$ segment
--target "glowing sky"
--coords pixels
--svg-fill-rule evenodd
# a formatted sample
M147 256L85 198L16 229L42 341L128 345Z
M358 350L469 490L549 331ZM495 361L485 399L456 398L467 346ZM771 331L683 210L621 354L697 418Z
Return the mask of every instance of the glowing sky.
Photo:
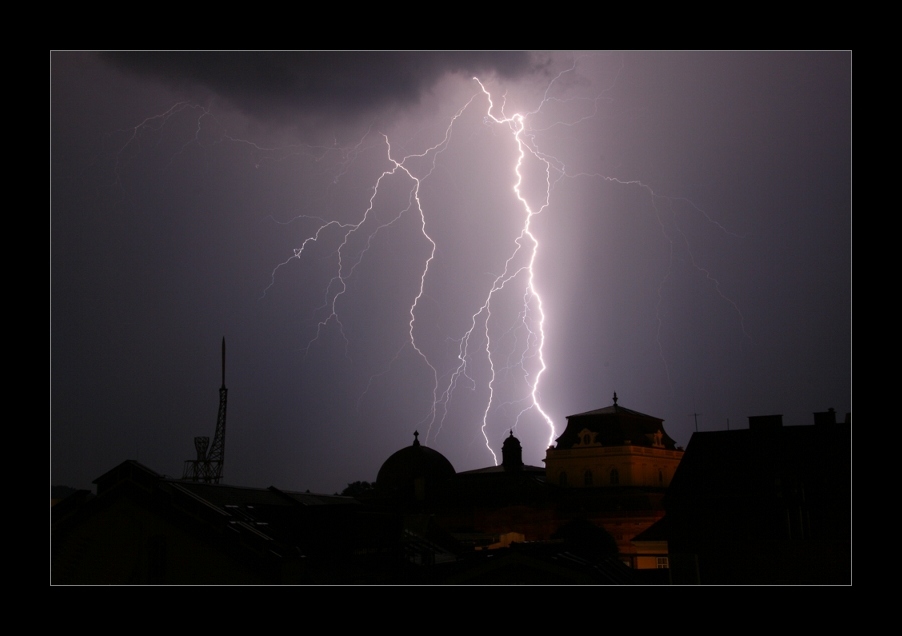
M698 420L699 430L746 427L748 415L782 413L786 424L810 424L813 410L851 411L851 54L842 52L338 53L108 54L53 52L51 64L51 483L81 487L125 459L137 459L158 472L179 477L196 435L213 435L218 402L220 338L227 337L229 398L225 482L334 493L355 480L373 480L384 458L411 441L414 429L460 471L491 465L508 430L515 426L527 463L540 466L553 424L559 435L568 415L609 405L616 390L623 406L663 418L669 435L685 446Z

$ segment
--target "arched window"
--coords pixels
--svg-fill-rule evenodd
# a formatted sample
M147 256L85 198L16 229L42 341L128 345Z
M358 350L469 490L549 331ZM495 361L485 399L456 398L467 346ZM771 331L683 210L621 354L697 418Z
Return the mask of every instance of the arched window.
M591 470L586 470L584 474L584 485L587 486L592 486L593 484L593 476Z
M591 441L591 435L587 433L583 437L583 445L590 445Z
M566 472L561 472L559 478L559 484L561 487L565 487L568 485L567 481L567 476Z
M664 480L663 476L663 473L660 469L658 472L659 483L662 487L663 485Z
M615 468L611 470L610 477L610 483L613 485L618 485L619 483L619 474L618 470Z

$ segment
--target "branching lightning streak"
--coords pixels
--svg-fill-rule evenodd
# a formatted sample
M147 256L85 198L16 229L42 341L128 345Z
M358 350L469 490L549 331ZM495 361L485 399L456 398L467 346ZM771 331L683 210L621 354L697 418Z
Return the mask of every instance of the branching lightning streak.
M382 135L386 151L386 158L392 166L380 174L372 188L368 206L357 223L341 225L333 221L322 225L295 250L292 256L273 270L271 287L275 280L276 271L290 261L301 257L308 242L318 240L321 232L329 226L336 225L345 230L341 243L335 251L338 257L338 270L327 286L325 306L329 308L330 314L318 323L316 335L308 342L307 352L331 321L336 323L346 343L346 356L348 342L339 315L338 305L340 297L346 292L348 281L369 250L373 239L379 231L392 225L415 207L419 216L421 233L429 245L429 255L425 261L420 277L418 291L409 309L410 320L408 326L409 344L432 372L433 382L433 401L432 418L434 418L438 384L438 371L417 343L415 331L416 309L423 296L426 279L436 252L436 243L426 230L426 217L419 194L421 185L434 171L436 158L447 146L450 140L453 124L472 102L472 97L452 118L441 141L421 152L406 155L399 160L394 158L391 143L387 135ZM367 237L365 246L357 255L352 265L345 270L345 250L352 235L357 232L366 224L372 212L383 181L399 173L406 175L412 183L406 208L398 212L390 221L380 224ZM422 177L415 176L412 165L418 159L427 159L427 169ZM402 350L398 350L392 360L396 360ZM338 290L332 294L333 284ZM373 378L369 380L365 394Z
M640 184L649 193L662 234L668 242L668 260L671 266L659 283L657 291L656 314L657 322L656 339L659 355L663 363L671 393L674 391L670 373L670 366L666 357L661 337L663 326L663 321L661 313L661 305L663 301L663 289L669 278L673 267L674 251L674 239L668 232L660 211L654 201L658 197L650 187ZM672 213L673 224L684 244L692 266L713 284L716 294L724 301L730 305L739 317L740 327L745 337L750 338L745 328L744 317L736 301L721 292L720 283L708 270L697 263L693 252L690 246L688 238L679 225L675 213ZM706 213L690 201L681 199L693 209L701 213L707 221L726 234L737 236L715 221ZM674 199L663 197L671 206Z
M489 102L485 119L508 126L517 145L517 158L513 170L516 176L513 190L524 212L523 226L515 242L516 246L506 261L502 273L495 278L483 304L472 317L470 329L462 337L458 357L459 363L442 394L442 403L446 407L460 375L466 376L469 342L482 315L485 341L485 355L489 365L488 398L483 415L480 430L486 446L497 465L497 456L493 450L487 433L488 417L493 408L496 371L492 350L492 341L489 327L491 320L491 305L494 295L523 272L527 279L521 315L522 323L529 333L528 340L534 342L539 368L532 381L529 392L532 404L521 410L511 428L515 427L520 415L532 409L536 410L547 424L549 431L549 444L553 443L555 435L554 423L538 402L538 390L540 379L546 368L543 351L545 315L541 297L535 286L535 262L538 252L539 242L531 230L531 220L548 206L551 189L551 162L529 147L525 139L525 116L521 114L505 116L501 107L501 118L493 114L494 105L491 95L479 79L474 78ZM523 177L521 171L527 152L544 163L546 175L545 198L538 210L533 210L522 192ZM535 332L530 329L526 319L531 301L537 305L537 327ZM512 264L522 249L528 250L528 264L512 269ZM428 441L433 422L430 421L426 437ZM440 420L435 436L439 434L443 420Z
M542 349L544 342L544 310L535 279L535 267L539 243L531 228L532 218L547 207L552 187L552 163L529 146L525 133L525 115L517 114L497 116L491 94L480 81L474 78L480 89L452 117L441 140L423 151L396 158L389 137L382 135L389 167L377 177L371 189L368 205L356 222L344 224L333 221L322 224L295 249L292 255L273 270L271 286L279 269L303 255L309 243L319 241L326 229L338 229L341 239L335 253L338 259L337 271L327 285L325 306L329 315L318 322L316 333L307 346L307 351L329 325L335 323L344 338L346 355L348 342L340 317L340 300L348 289L347 282L368 251L372 240L379 231L390 226L412 210L419 215L419 228L429 250L419 277L419 285L409 309L408 343L431 372L433 391L432 407L420 423L426 427L425 444L438 436L447 413L448 404L461 377L467 378L476 385L467 368L471 352L471 338L480 326L485 340L483 354L489 366L488 397L483 413L480 431L488 450L498 463L487 433L488 418L494 407L496 363L490 326L492 322L492 302L495 295L519 277L525 278L521 322L528 335L520 360L529 384L529 405L521 410L511 428L515 427L520 415L534 409L548 425L550 444L555 436L552 420L539 404L538 387L546 366ZM517 155L512 167L514 175L513 192L523 211L522 227L501 273L495 276L482 304L471 317L469 328L459 340L458 363L440 387L440 372L417 341L417 312L425 292L425 286L437 247L427 228L427 216L420 198L421 185L434 171L437 158L449 144L454 123L480 94L487 98L486 123L505 126L516 144ZM370 220L380 189L388 178L404 175L410 182L408 205L388 221L375 228ZM538 209L533 210L522 191L523 177L521 169L528 154L543 163L546 176L545 197ZM353 257L348 254L350 238L357 232L367 233L364 247ZM531 376L525 372L524 362L529 357L537 359L538 369ZM426 160L426 169L417 170L414 163ZM533 311L537 317L531 322L528 318Z
M642 181L568 169L562 160L539 148L535 134L559 126L574 126L595 116L604 92L591 98L562 99L551 94L556 81L579 65L579 59L549 82L535 110L506 114L504 99L499 106L481 80L473 78L479 89L451 116L439 140L418 153L400 151L387 134L376 135L369 129L354 146L284 146L272 149L230 135L208 107L183 101L123 132L128 136L118 147L114 172L119 187L131 154L142 143L145 131L159 132L178 114L189 110L197 115L192 136L171 155L165 170L193 144L203 149L225 142L247 146L256 168L302 152L318 161L336 154L338 170L328 176L335 185L365 150L384 147L384 157L368 188L368 201L358 200L359 211L353 220L330 220L312 214L294 217L316 223L286 259L275 265L261 298L266 296L284 267L305 257L315 244L329 243L336 262L323 292L322 304L315 309L316 327L304 350L308 353L327 328L336 327L345 343L345 356L350 360L350 341L340 317L348 285L370 251L376 236L412 214L418 215L418 230L426 247L417 287L407 313L406 338L383 370L372 376L358 399L358 405L376 377L386 374L408 345L431 375L432 403L417 423L426 430L422 442L436 441L446 423L454 393L464 381L485 391L478 434L497 465L489 434L490 420L496 412L514 407L505 428L515 428L526 413L533 412L547 425L549 446L555 439L555 425L540 403L540 384L545 371L545 309L535 276L540 243L532 222L549 207L554 189L564 179L590 178L642 189L649 195L661 231L669 244L671 268L673 264L675 242L682 240L692 266L712 284L715 292L742 317L738 304L721 291L720 282L694 258L688 239L671 208L672 221L666 222L657 201L682 201L723 232L733 234L690 201L661 196ZM467 309L463 335L454 338L457 359L446 369L420 342L423 327L418 322L438 246L431 233L428 211L421 198L422 188L435 171L440 156L448 149L457 120L484 98L486 104L483 124L505 134L516 149L511 161L513 201L520 213L503 266L492 274L486 292ZM546 104L560 104L578 99L588 101L590 110L568 121L554 121L540 128L532 126ZM375 213L382 189L389 181L400 183L408 201L397 205L385 219ZM504 333L497 330L497 308L500 295L514 293L520 308L514 325ZM517 395L502 398L497 386L503 375L514 371L525 386ZM661 340L663 289L671 274L668 270L658 285L658 349L670 382L670 370ZM477 359L488 366L488 379L478 383L470 365ZM533 194L527 195L525 185L527 163L530 170L544 171L544 179L530 179ZM505 358L498 353L505 337L514 340Z

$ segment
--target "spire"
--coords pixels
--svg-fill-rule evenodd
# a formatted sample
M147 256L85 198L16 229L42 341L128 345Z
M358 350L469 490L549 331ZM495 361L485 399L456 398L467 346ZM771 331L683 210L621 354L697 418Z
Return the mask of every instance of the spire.
M615 391L613 395L613 400L615 408L617 406L618 398L616 391Z
M415 440L414 439L413 446L415 447L419 447L420 445L418 438L419 433L415 430L414 434Z

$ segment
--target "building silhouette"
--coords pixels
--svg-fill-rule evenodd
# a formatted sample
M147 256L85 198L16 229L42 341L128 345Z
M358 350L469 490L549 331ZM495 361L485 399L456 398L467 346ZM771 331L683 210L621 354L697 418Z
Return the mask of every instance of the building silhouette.
M694 433L665 498L668 543L675 562L672 572L675 582L711 584L851 584L851 422L838 423L833 410L814 414L815 425L783 427L781 415L749 417L749 429Z
M167 478L130 459L96 479L97 495L82 490L51 508L51 584L472 584L627 584L637 582L632 572L613 554L600 552L598 537L582 528L554 541L515 543L505 550L477 550L475 543L447 530L447 518L436 513L448 502L447 492L419 500L393 497L365 503L350 497L293 492L274 488L251 488Z
M567 427L546 454L545 468L523 464L521 444L511 430L501 445L502 464L458 473L440 452L420 445L415 432L413 444L392 454L379 470L374 501L404 511L430 514L444 528L470 548L485 549L534 542L551 541L564 526L573 523L590 524L612 539L620 558L635 569L667 567L666 542L639 548L631 540L664 517L663 496L683 453L664 429L663 420L619 406L616 394L612 406L569 417Z
M695 433L684 453L666 433L661 419L620 406L616 394L611 406L567 417L567 427L545 454L545 468L523 464L521 443L511 430L501 441L501 465L459 472L439 451L422 445L417 437L384 460L373 487L353 497L245 487L166 477L134 461L125 461L95 480L96 492L78 491L51 508L51 582L55 584L452 584L809 583L848 584L851 580L851 422L837 423L834 411L815 414L815 426L783 427L781 416L749 417L749 429Z

